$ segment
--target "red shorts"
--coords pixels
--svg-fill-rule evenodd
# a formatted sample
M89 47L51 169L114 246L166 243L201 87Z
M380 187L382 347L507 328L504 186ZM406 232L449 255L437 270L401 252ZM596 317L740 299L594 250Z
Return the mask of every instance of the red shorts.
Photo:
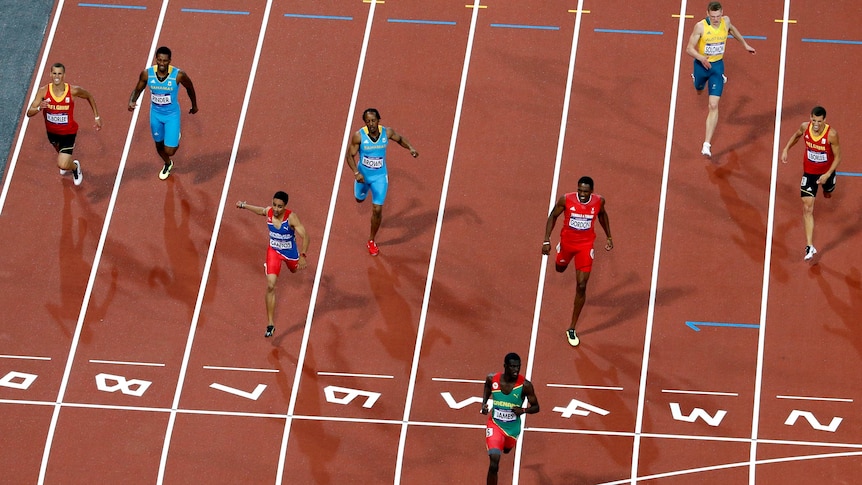
M499 426L490 419L489 420L486 426L486 447L490 454L492 450L498 450L506 452L514 448L517 442L516 438L506 435Z
M284 261L291 272L297 272L298 260L292 260L287 258L276 251L272 247L268 247L265 268L265 274L273 274L277 276L280 274L281 266L281 262Z
M594 252L593 243L583 244L569 244L564 247L561 243L557 245L556 265L559 267L564 267L574 260L576 270L590 273L594 257Z

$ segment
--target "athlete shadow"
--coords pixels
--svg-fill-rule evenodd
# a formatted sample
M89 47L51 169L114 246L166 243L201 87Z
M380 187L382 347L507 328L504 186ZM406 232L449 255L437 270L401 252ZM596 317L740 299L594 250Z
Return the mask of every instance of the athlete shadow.
M191 236L190 225L190 215L191 209L188 196L179 179L168 179L168 189L165 192L164 217L164 246L169 262L169 268L155 266L151 269L148 276L148 282L151 287L161 286L168 297L186 304L189 308L189 319L192 314L196 301L201 275L201 270L199 260L201 252L197 249ZM180 199L179 216L177 213L176 200L178 194Z
M823 246L818 249L819 253L815 256L815 260L819 261L823 253L828 253L829 250L834 249L844 242L853 240L862 230L862 212L855 211L856 218L852 221L845 217L841 217L841 222L843 226L838 234ZM820 202L822 207L823 203L835 204L840 196L835 196L827 201Z
M407 365L411 362L416 339L415 323L416 319L412 314L411 307L398 290L401 285L399 272L387 267L387 263L382 262L380 258L374 258L374 265L368 268L368 274L369 288L378 306L385 328L375 328L374 333L391 357Z
M834 328L830 326L826 326L825 330L852 343L862 357L862 335L858 328L859 315L862 314L862 275L857 267L851 267L847 273L843 273L818 265L813 267L810 272L816 280L827 303L843 321L845 328ZM824 273L828 274L828 278L842 278L847 287L849 296L846 302L837 296Z
M401 235L380 242L390 245L398 244L412 240L424 233L430 228L435 228L438 210L429 210L421 212L417 214L408 214L414 209L420 206L418 199L412 199L410 205L405 209L396 213L387 220L389 226L394 227L401 228ZM482 222L480 218L473 209L468 206L457 206L446 209L445 216L447 219L467 217L474 223L479 224Z
M746 136L741 140L726 146L720 145L720 149L714 152L711 158L712 164L717 164L726 156L738 155L736 151L751 145L755 142L759 142L764 136L772 136L769 131L761 130L765 126L775 126L775 112L771 111L750 115L745 115L745 107L754 99L747 95L739 98L735 103L731 105L730 114L727 119L732 120L734 125L752 126L751 136ZM802 102L798 101L792 105L782 107L782 118L801 118L806 117L811 108L817 103Z
M727 217L731 218L740 231L736 234L729 234L729 239L735 243L739 252L744 253L751 261L763 265L765 255L765 236L767 232L766 223L763 212L745 198L740 196L732 181L733 174L740 169L739 156L734 152L730 154L728 163L722 166L705 166L710 183L717 187L720 196L725 206ZM779 281L786 281L790 277L783 266L772 266L772 277ZM751 174L746 174L745 179L749 178ZM742 169L748 171L748 167Z

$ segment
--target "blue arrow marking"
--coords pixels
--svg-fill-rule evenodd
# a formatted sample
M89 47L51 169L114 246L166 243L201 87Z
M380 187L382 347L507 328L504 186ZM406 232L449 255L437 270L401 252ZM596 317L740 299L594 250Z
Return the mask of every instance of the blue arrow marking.
M718 327L725 327L748 328L760 328L760 325L756 324L748 324L726 323L705 322L701 322L685 321L686 325L697 332L701 331L699 327L707 326Z

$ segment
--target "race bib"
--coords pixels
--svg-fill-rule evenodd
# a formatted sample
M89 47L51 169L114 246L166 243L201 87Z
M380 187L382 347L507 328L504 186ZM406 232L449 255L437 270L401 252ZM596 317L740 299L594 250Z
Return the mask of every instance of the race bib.
M509 410L497 409L495 407L493 414L493 418L501 422L511 422L517 420L517 415L513 411Z
M807 156L808 160L814 163L823 163L827 162L827 153L819 151L807 150Z
M704 47L704 54L708 56L712 56L719 55L723 54L725 50L725 43L716 43L712 44L706 44Z
M368 157L366 156L362 158L362 165L368 168L373 169L378 169L382 168L383 164L383 157Z
M569 220L569 227L576 230L586 230L590 228L593 220L584 218L576 214L572 214Z
M48 122L56 124L68 124L68 113L46 113L46 118Z
M170 94L161 94L151 93L151 100L152 104L159 105L167 105L171 104L171 98Z
M288 250L293 248L293 241L291 240L284 241L280 240L271 239L270 244L274 249Z

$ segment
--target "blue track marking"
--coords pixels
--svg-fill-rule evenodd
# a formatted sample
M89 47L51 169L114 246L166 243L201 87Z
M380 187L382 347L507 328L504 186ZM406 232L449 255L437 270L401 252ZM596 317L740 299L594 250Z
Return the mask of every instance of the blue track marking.
M663 31L646 31L638 30L616 29L607 29L597 28L593 31L600 33L615 33L628 34L651 35L663 35Z
M686 321L686 325L697 332L701 331L699 327L709 326L714 327L723 327L746 328L760 328L760 325L756 324L749 324L727 323L706 322L702 322Z
M826 39L803 38L801 42L822 43L849 44L850 45L862 45L862 41L848 40Z
M311 19L334 20L353 20L353 18L349 16L340 16L322 15L300 14L285 13L283 17L294 18Z
M517 24L501 24L493 23L489 25L492 27L505 28L525 29L544 30L560 30L560 27L556 26L527 25Z
M844 176L858 177L862 177L862 173L858 172L842 172L839 171L835 172L839 175Z
M409 19L398 19L390 18L386 20L391 23L403 23L418 24L441 25L456 25L456 22L452 21L421 20Z
M747 40L767 40L767 36L761 36L747 35L743 37ZM735 37L732 35L728 35L729 40L730 39Z
M146 10L146 6L128 5L115 5L92 3L78 3L79 8L80 7L108 8L119 9Z
M249 15L249 12L245 11L236 11L220 10L204 9L182 8L180 12L193 13L207 13L218 14L241 15Z

